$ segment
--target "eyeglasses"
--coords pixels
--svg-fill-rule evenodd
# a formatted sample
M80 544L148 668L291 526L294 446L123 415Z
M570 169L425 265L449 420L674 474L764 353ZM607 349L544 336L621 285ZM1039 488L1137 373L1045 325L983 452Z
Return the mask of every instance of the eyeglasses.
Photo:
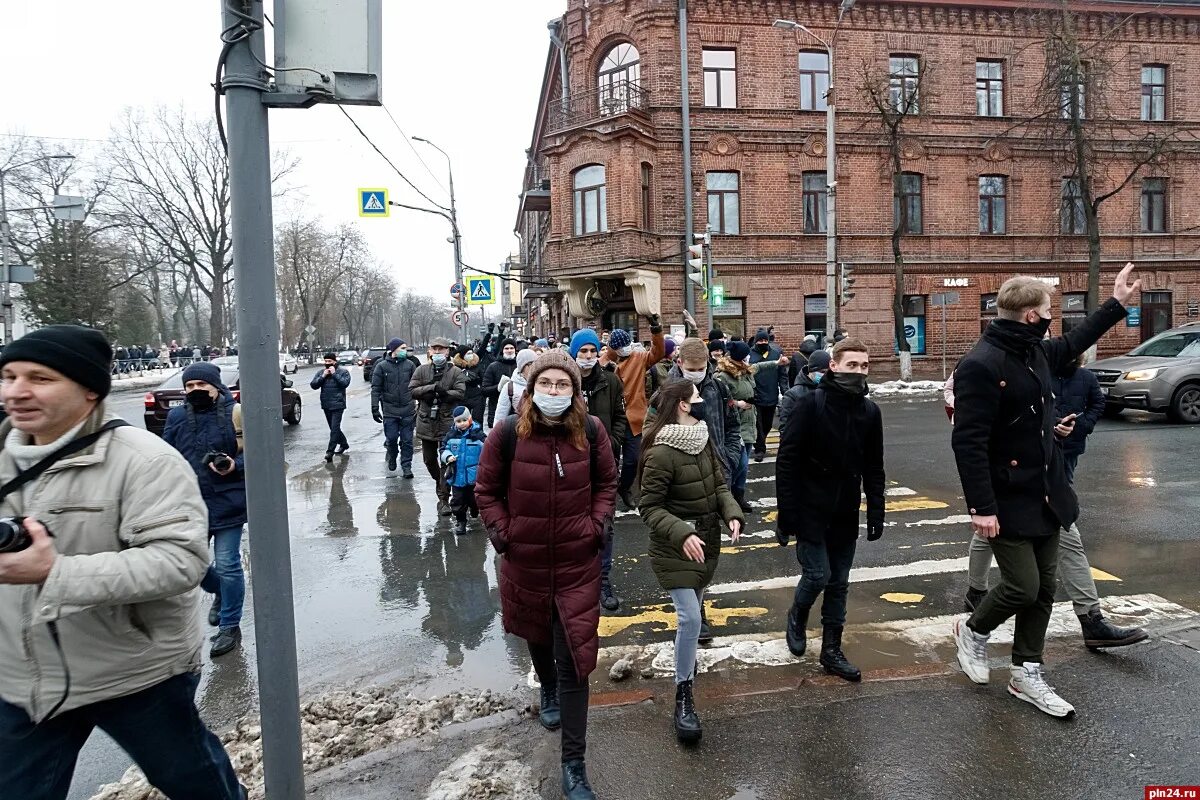
M553 389L559 392L568 392L572 390L573 386L572 382L568 381L562 381L554 382L540 378L535 384L535 388L545 391Z

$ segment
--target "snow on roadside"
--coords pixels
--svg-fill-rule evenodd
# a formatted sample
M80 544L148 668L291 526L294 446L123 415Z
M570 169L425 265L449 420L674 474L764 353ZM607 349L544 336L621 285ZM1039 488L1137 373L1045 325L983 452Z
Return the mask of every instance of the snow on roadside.
M172 369L147 371L141 376L133 375L126 377L114 375L112 379L112 391L117 392L156 388L168 378L179 372L179 368L170 368Z
M409 695L401 697L384 687L369 690L329 692L303 704L301 710L304 767L308 774L341 763L393 744L430 733L444 726L493 715L511 707L509 703L490 690L478 694L454 693L425 700ZM251 800L264 799L260 717L249 715L238 720L234 728L220 737L241 782L248 787ZM132 765L118 783L102 786L90 800L164 800L164 796L150 786L139 769Z
M529 766L520 762L517 754L507 749L496 749L486 743L475 747L454 761L433 780L423 800L482 800L494 798L498 800L538 800L539 796L534 789L537 783Z
M944 381L925 380L908 382L902 381L887 381L877 384L870 384L870 394L871 398L898 396L933 395L942 393L944 388Z

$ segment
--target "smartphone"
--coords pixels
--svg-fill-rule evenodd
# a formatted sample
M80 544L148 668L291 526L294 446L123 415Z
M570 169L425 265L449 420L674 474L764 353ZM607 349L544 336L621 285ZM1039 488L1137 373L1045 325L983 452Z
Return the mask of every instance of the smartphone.
M1065 424L1074 422L1077 417L1077 413L1072 413L1060 419L1059 419L1057 424Z

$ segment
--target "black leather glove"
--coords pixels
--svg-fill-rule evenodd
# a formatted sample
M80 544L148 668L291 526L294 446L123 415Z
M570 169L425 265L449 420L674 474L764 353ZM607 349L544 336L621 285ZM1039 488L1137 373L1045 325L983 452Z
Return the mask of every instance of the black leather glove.
M876 541L882 537L884 530L884 526L882 522L869 522L867 527L868 529L868 533L867 537L868 541Z
M487 328L488 332L494 332L496 327L495 323L493 322L489 322Z
M663 332L659 315L655 314L647 315L647 319L650 324L650 332L653 334L659 334Z
M372 417L375 422L382 424L384 420L378 408L374 407L371 411Z
M777 528L775 535L777 540L781 546L787 547L790 539L790 535L781 529Z

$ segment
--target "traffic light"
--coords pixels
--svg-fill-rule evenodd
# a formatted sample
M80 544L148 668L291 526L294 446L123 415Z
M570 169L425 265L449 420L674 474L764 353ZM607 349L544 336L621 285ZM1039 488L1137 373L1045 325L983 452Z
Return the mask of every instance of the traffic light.
M853 287L856 279L852 276L853 269L851 265L844 262L839 263L840 271L840 278L839 285L840 297L840 305L845 306L853 299L854 295Z
M702 241L701 243L688 246L688 251L687 274L688 279L702 287L706 284L706 269L704 253L705 245Z

